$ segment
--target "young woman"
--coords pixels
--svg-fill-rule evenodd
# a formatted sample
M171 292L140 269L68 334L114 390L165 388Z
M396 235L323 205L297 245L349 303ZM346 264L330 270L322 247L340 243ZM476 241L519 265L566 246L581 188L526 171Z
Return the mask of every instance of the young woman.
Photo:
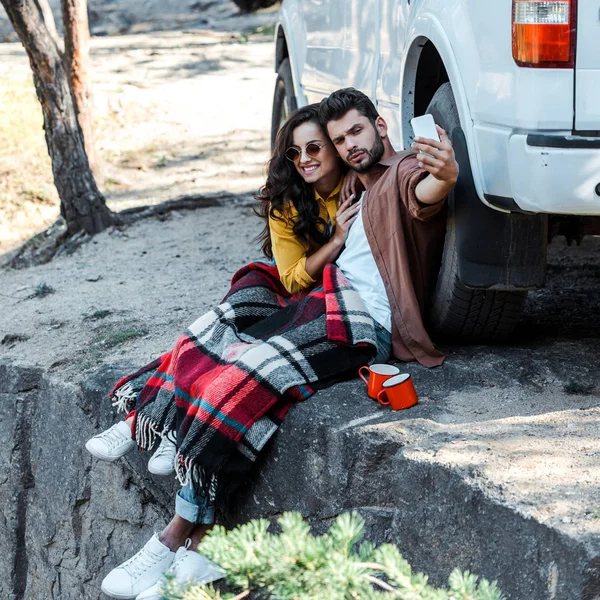
M259 213L267 223L261 236L263 253L278 266L256 263L243 268L234 277L231 288L222 304L197 320L178 340L173 350L150 365L118 382L113 393L114 404L125 410L134 409L126 421L89 440L88 449L106 460L114 460L136 446L148 449L164 438L177 439L176 473L183 485L176 498L175 516L160 534L155 534L136 555L109 573L101 584L105 594L118 598L159 599L160 578L166 570L180 580L212 581L221 575L217 567L193 550L214 522L215 505L236 489L294 401L305 399L313 393L316 385L354 371L377 355L379 360L388 360L390 339L380 335L357 294L333 264L359 211L350 198L340 202L342 162L318 123L316 105L298 110L281 128L268 171L268 179L259 196ZM94 452L103 443L102 452Z
M345 167L331 143L319 125L317 105L310 105L295 112L280 130L272 157L269 163L267 182L259 192L257 215L265 220L265 228L258 238L262 243L263 254L277 265L281 282L290 294L297 294L313 286L321 277L325 265L335 261L345 242L349 229L360 207L351 204L357 180L354 174L344 177ZM100 460L113 462L138 447L130 434L135 415L131 413L127 418L87 441L86 449ZM174 436L166 434L148 462L148 470L154 474L167 476L173 473L176 448Z

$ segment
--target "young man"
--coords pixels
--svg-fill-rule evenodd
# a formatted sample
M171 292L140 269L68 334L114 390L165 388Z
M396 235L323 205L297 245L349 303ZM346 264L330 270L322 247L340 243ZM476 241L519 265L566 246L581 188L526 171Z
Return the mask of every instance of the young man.
M337 264L364 301L372 317L392 335L392 349L394 357L406 361L416 360L427 367L441 366L445 358L434 346L424 327L422 316L428 299L436 280L443 244L446 220L445 199L456 183L459 170L449 138L441 127L437 127L441 142L417 138L411 151L396 153L387 135L387 125L369 98L358 90L347 88L336 91L320 103L320 119L342 160L357 173L366 190L360 200L361 206L347 238L345 248L337 259Z
M456 180L458 169L448 138L440 128L443 143L418 144L415 148L425 150L437 158L417 157L415 152L396 154L387 137L387 127L368 98L355 90L349 89L336 92L322 104L320 112L329 134L342 159L357 172L367 191L362 198L359 212L338 210L338 225L345 228L351 226L345 247L337 259L338 266L350 281L376 323L377 347L385 348L386 360L389 355L389 335L391 331L394 355L403 360L417 360L428 366L440 365L444 358L433 346L423 327L420 311L425 301L427 276L435 264L437 255L436 242L443 241L444 226L443 201ZM131 598L141 589L137 600L158 600L161 596L156 580L167 568L183 583L188 577L207 582L220 577L218 566L179 543L189 535L181 532L190 528L191 549L196 548L209 526L196 523L201 507L194 507L194 495L187 485L178 502L189 513L180 511L159 536L155 535L139 553L109 573L102 583L104 592L118 598ZM179 547L176 553L169 549ZM361 309L362 316L369 316Z

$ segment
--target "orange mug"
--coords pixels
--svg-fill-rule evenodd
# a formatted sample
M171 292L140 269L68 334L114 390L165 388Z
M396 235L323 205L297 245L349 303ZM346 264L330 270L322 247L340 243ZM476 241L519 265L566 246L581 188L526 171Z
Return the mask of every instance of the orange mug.
M393 410L400 410L409 408L417 404L418 398L410 374L404 374L397 375L388 379L382 384L382 388L377 397L378 402L383 405L390 405Z
M386 364L373 364L373 365L361 367L358 372L359 376L368 387L368 396L373 399L376 400L384 382L390 378L400 373L400 370L394 366ZM368 380L363 374L363 370L368 373Z

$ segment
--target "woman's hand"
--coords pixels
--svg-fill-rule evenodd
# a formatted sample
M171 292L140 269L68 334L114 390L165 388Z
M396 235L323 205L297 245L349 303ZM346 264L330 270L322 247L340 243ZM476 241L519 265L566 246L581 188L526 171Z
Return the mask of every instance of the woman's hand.
M341 203L336 214L336 223L334 233L331 241L340 247L345 244L350 228L356 219L360 208L360 201L353 204L354 196L352 195Z
M306 272L315 280L321 277L326 264L334 262L339 255L346 241L350 227L357 217L360 206L360 201L353 204L354 196L352 195L344 201L340 203L336 215L336 224L332 235L328 242L313 254L307 257L305 265Z
M340 192L340 205L352 196L356 198L360 197L365 188L359 178L357 173L354 171L349 171L344 178Z

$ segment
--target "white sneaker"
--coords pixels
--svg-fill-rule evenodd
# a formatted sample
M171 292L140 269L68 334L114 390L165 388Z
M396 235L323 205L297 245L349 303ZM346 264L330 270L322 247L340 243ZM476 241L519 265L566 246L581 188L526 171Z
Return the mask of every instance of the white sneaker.
M131 436L131 427L125 421L121 421L108 429L88 440L85 445L86 449L93 455L102 460L112 462L130 452L136 448L136 443Z
M156 583L173 562L176 554L159 541L158 534L154 535L141 550L132 557L110 572L102 581L101 589L106 595L120 599L133 599L140 593Z
M225 576L220 567L196 551L188 550L190 541L189 539L185 546L178 549L173 562L166 575L173 576L181 592L191 583L202 584L210 583L224 577ZM137 596L136 600L161 600L163 597L161 590L165 579L161 578L157 583Z
M168 434L163 436L162 440L159 446L148 462L148 469L152 474L167 476L174 473L174 461L177 451L176 444L170 439Z

